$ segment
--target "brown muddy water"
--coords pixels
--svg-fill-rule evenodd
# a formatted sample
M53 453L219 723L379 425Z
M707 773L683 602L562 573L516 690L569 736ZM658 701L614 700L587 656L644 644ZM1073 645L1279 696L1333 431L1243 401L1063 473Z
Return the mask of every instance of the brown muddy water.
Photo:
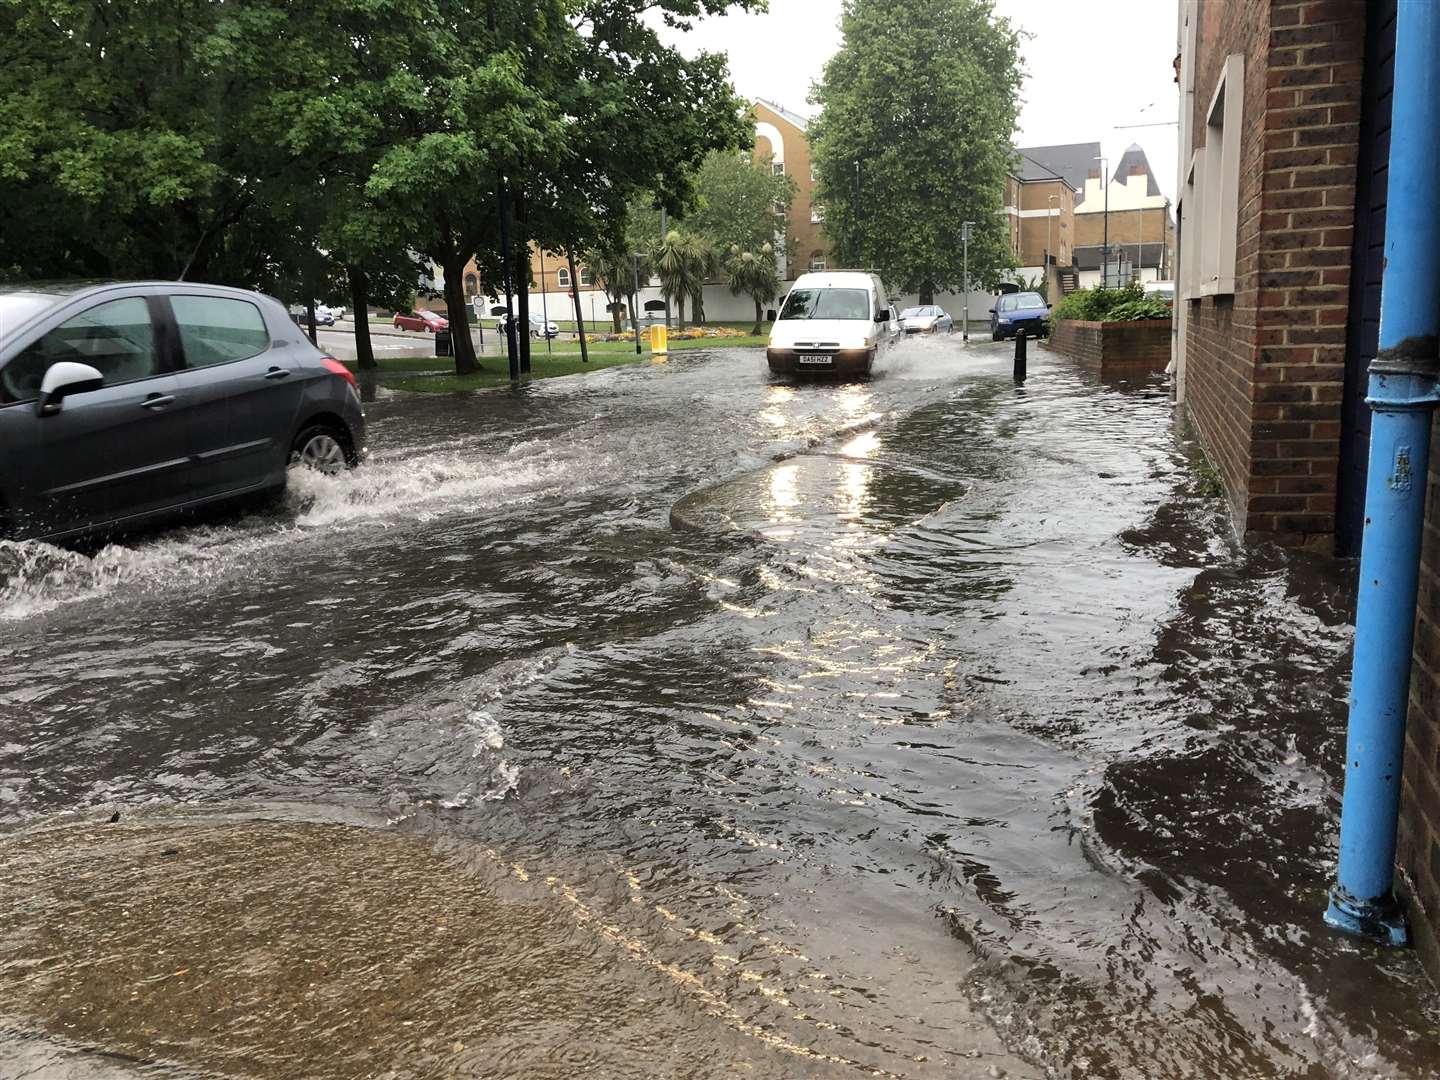
M1162 379L1102 383L1041 352L1023 390L1010 384L1008 348L908 341L868 385L772 385L755 351L722 351L499 393L451 397L385 396L370 406L376 460L351 477L300 479L285 505L84 553L0 543L0 1076L77 1077L1334 1077L1440 1075L1440 1007L1413 958L1334 938L1319 921L1334 851L1352 603L1343 565L1234 545L1218 503L1204 492Z

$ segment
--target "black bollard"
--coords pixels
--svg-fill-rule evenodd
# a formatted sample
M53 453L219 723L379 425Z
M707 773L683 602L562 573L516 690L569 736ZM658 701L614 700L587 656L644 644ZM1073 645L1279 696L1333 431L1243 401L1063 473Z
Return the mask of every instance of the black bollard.
M1024 328L1019 328L1017 332L1015 342L1013 377L1016 384L1023 384L1026 380L1027 375L1026 368L1026 333Z

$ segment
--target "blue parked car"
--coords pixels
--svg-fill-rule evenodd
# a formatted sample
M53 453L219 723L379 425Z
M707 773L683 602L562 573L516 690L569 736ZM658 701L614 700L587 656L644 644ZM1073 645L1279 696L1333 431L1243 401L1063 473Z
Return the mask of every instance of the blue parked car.
M1030 338L1048 335L1050 308L1037 292L1019 292L1002 295L994 308L990 309L992 340L999 341L1010 336L1015 336L1022 327Z

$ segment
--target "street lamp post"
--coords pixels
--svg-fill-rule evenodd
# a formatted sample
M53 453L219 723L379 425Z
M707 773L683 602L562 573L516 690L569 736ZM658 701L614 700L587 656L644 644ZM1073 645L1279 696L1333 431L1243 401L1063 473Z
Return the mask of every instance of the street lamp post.
M552 353L551 337L549 331L548 308L548 288L546 281L544 255L544 244L538 245L540 252L540 275L542 307L542 318L544 322L544 335L548 354Z
M1103 232L1102 261L1102 287L1108 287L1108 197L1109 191L1108 168L1108 157L1102 155L1095 158L1102 165L1102 183L1104 187L1104 209Z
M962 341L968 343L969 303L968 252L968 246L974 221L963 221L962 228L963 267L962 269L963 289Z
M1057 209L1052 209L1047 216L1047 242L1045 256L1045 263L1047 268L1046 272L1048 276L1048 267L1051 261L1053 248L1052 247L1052 241L1053 221ZM1052 204L1058 203L1059 196L1051 194L1048 198L1048 202Z
M639 264L642 257L640 253L632 253L633 281L633 291L631 297L631 305L632 324L634 331L636 355L641 355L642 350L640 329L638 318L638 303L640 287L639 282Z

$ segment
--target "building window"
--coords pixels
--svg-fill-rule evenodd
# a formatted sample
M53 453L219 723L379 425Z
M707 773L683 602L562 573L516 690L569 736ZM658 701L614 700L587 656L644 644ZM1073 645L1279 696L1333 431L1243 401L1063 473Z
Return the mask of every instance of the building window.
M1206 117L1204 145L1195 151L1183 187L1181 233L1191 241L1182 247L1182 294L1186 299L1233 294L1235 290L1235 269L1237 240L1244 59L1239 53L1228 55Z
M816 224L824 222L824 216L823 212L818 205L812 205L810 219L812 223Z
M784 175L785 171L784 163L779 161L772 161L771 167L772 175Z
M474 274L467 274L465 277L464 287L466 296L472 298L478 294L478 277Z
M824 272L827 268L827 263L825 255L820 252L814 252L810 259L808 269L812 272Z
M557 283L560 289L568 289L571 284L571 279L567 268L562 267L557 270Z
M589 287L592 283L591 273L588 267L582 267L578 270L580 286L585 287Z

